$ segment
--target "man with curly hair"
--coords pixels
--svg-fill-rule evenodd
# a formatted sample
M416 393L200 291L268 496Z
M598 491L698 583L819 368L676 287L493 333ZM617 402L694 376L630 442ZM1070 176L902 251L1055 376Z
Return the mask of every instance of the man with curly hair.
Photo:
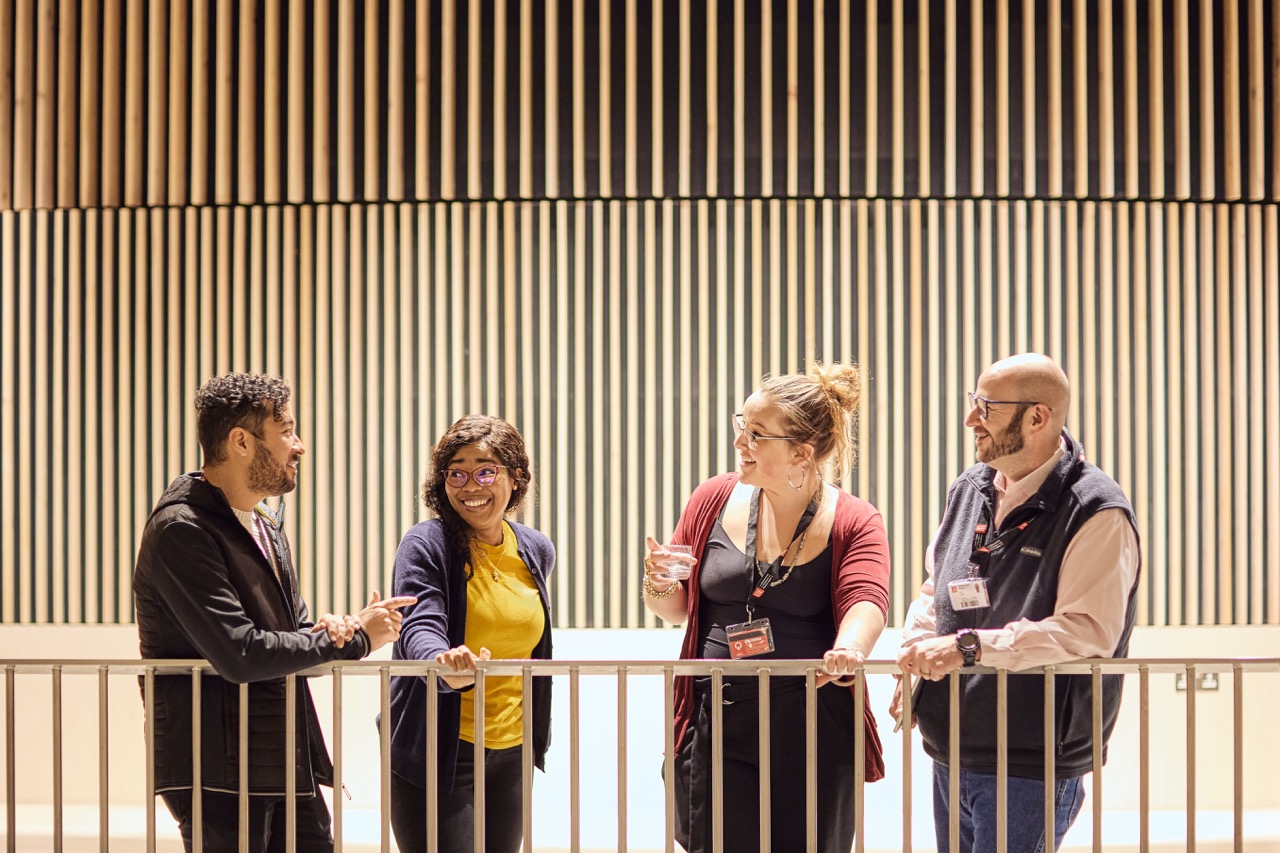
M196 394L197 431L204 459L203 469L178 477L160 498L143 531L133 583L143 659L207 659L217 672L203 675L199 694L201 778L193 780L193 690L190 676L166 675L155 678L154 701L155 787L178 823L186 849L192 850L194 833L201 829L205 850L235 850L238 842L240 773L239 684L249 683L248 736L248 825L251 851L284 850L287 772L296 781L296 834L298 851L332 851L331 820L318 785L333 785L333 770L306 681L297 682L294 753L286 757L286 676L330 661L359 659L399 637L402 607L413 599L374 600L357 615L309 618L282 525L283 507L273 512L264 500L294 491L304 448L289 407L290 388L283 380L255 374L233 374L211 379ZM198 787L202 794L198 819L192 790Z

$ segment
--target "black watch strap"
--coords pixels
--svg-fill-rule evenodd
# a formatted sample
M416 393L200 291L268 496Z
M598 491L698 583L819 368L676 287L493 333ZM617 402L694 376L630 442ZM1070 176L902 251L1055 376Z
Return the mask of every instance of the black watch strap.
M963 658L963 667L970 667L975 666L976 658L980 645L979 635L973 629L963 629L956 634L956 645Z

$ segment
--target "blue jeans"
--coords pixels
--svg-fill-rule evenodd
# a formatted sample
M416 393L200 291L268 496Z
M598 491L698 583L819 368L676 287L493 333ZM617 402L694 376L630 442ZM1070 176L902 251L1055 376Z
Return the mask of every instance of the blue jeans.
M997 775L960 770L959 825L960 853L995 853L997 841ZM1007 788L1007 850L1011 853L1040 853L1044 851L1044 780L1009 776ZM1053 849L1057 850L1066 832L1079 814L1083 800L1083 784L1080 778L1059 780L1055 785L1055 836ZM934 761L934 820L938 853L950 853L950 772L947 766Z

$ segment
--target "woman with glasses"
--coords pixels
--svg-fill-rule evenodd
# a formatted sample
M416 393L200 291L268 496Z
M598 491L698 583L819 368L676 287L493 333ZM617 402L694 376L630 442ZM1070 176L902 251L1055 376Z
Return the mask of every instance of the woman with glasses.
M766 378L734 417L740 470L708 480L693 492L670 543L691 546L692 557L683 556L649 538L643 585L646 606L665 621L686 624L682 659L823 659L816 697L817 850L848 852L854 839L855 761L863 761L868 782L883 777L881 750L869 701L857 722L850 674L865 659L886 623L889 569L887 536L881 516L871 505L836 486L853 464L860 381L855 366L814 364L807 373ZM753 677L726 677L723 700L723 850L757 849L761 825L758 680ZM710 678L682 678L677 683L675 700L677 839L690 853L712 849L712 719ZM791 850L806 837L806 696L803 677L770 678L770 777L768 781L772 850ZM865 755L854 756L856 726L865 729ZM691 566L687 581L667 579Z
M455 422L435 446L421 497L436 518L413 526L404 536L395 559L393 585L397 595L415 596L418 604L406 612L394 660L436 660L451 671L438 680L438 723L435 732L438 762L437 819L433 828L426 825L426 758L427 688L424 676L394 677L391 689L391 824L400 851L425 851L428 831L436 830L441 853L472 851L476 733L483 731L485 850L516 851L521 846L523 714L532 714L533 763L542 770L549 738L551 697L549 678L534 678L532 697L524 697L520 676L495 676L485 679L482 712L477 716L473 692L476 660L550 658L552 653L548 582L555 556L553 545L545 535L504 517L521 506L530 488L530 465L521 434L505 420L474 414Z

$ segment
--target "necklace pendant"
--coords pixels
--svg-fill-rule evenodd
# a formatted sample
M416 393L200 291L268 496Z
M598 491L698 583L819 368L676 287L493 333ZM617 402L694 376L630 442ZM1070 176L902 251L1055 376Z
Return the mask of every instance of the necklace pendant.
M494 581L498 581L500 577L498 570L495 568L491 568L491 576Z

